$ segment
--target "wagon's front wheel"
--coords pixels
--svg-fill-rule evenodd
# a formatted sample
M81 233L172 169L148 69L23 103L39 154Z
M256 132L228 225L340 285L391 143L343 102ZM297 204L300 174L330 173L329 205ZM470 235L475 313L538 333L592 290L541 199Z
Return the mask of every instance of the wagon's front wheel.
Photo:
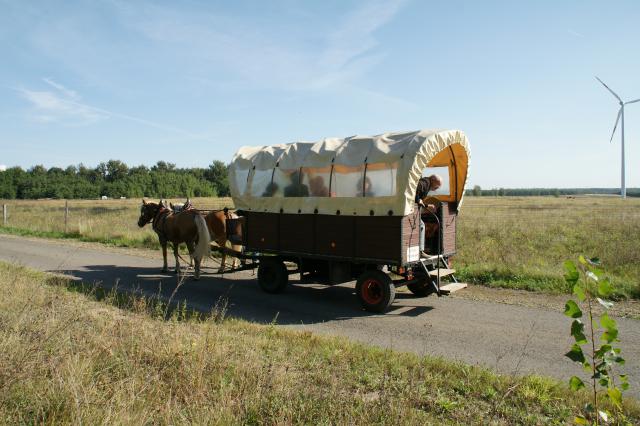
M288 283L288 272L284 262L278 259L270 259L266 260L261 260L258 269L258 282L260 286L265 292L274 294L277 293L281 293L286 287Z
M367 311L380 313L386 311L394 301L395 295L395 287L389 276L380 270L369 270L360 275L356 283L356 293L362 305Z

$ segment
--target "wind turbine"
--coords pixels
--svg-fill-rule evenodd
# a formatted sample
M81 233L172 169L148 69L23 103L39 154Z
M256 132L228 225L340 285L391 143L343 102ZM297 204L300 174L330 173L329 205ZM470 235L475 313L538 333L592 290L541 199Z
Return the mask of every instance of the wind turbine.
M610 88L601 80L596 76L595 78L618 100L620 107L614 126L610 141L611 142L617 128L618 123L621 119L621 184L621 197L626 199L625 169L625 150L624 127L624 109L625 105L638 102L640 101L640 98L635 100L625 102Z

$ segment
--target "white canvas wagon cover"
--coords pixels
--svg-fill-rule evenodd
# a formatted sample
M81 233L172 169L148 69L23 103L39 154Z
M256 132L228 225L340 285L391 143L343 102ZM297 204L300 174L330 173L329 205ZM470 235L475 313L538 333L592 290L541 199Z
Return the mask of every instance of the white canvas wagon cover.
M445 172L445 192L437 197L443 201L461 202L467 177L469 161L469 143L464 133L456 130L422 130L402 133L387 133L375 136L354 136L346 138L327 138L317 142L298 142L280 145L240 148L233 158L229 171L230 191L237 209L265 212L304 213L355 215L406 215L411 213L415 207L414 197L417 183L427 168L438 168Z

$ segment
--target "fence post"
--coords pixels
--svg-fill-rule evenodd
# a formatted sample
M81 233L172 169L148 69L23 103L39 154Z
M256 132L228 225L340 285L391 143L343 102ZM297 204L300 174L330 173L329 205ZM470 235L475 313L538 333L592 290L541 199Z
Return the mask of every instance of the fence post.
M64 233L67 234L68 228L68 212L69 214L68 205L68 200L65 200L64 222Z
M7 220L8 214L7 205L5 204L3 204L3 226L6 226L7 224Z

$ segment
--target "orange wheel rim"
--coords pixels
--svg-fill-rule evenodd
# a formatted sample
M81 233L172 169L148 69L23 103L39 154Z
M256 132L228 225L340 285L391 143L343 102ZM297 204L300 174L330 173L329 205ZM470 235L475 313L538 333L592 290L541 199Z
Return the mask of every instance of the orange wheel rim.
M382 284L377 280L373 279L369 279L364 282L362 286L361 293L363 298L368 304L375 305L380 303L383 299L383 291Z

